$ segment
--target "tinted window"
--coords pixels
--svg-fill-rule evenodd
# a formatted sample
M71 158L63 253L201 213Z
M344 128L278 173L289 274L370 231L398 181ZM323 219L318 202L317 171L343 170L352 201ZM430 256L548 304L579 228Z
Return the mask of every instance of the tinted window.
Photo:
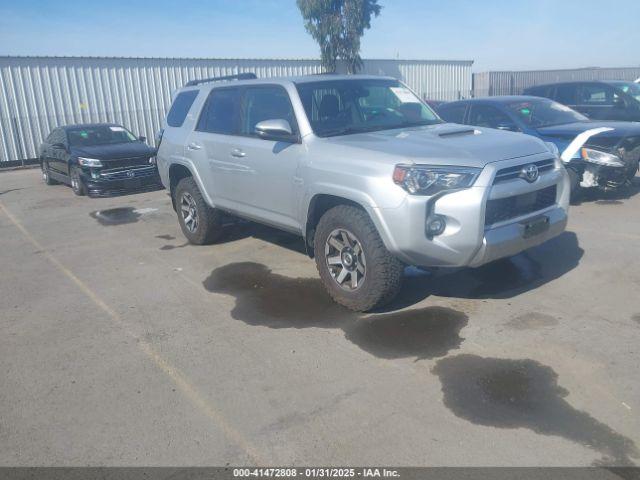
M461 104L462 105L443 106L438 109L438 113L445 121L453 123L457 123L461 124L464 123L464 117L466 110L466 104Z
M510 103L506 106L518 119L533 128L537 128L554 125L559 125L577 122L588 121L588 118L566 106L548 99L541 99L537 100L528 100Z
M509 129L517 129L517 127L511 119L505 114L493 106L485 105L472 105L470 114L469 123L472 125L492 128L505 127L509 127Z
M442 123L438 116L407 88L396 80L356 79L302 83L298 84L297 88L307 116L316 135L324 137L398 128Z
M205 104L197 125L197 130L206 132L224 134L238 134L240 105L238 88L218 88L212 90Z
M614 104L614 92L612 88L606 85L590 84L585 84L580 86L579 91L579 105L586 105L611 106Z
M197 89L188 91L182 92L176 96L167 117L167 124L172 127L181 127L198 93Z
M70 146L90 146L129 143L137 141L136 137L122 126L116 126L101 125L97 126L91 126L67 129L67 136Z
M50 144L54 144L59 143L66 145L67 143L66 135L64 131L65 130L63 130L59 128L52 131L52 132L47 138L46 142Z
M291 126L293 133L297 133L297 127L294 112L288 94L282 87L272 86L264 87L252 87L246 89L244 97L244 113L241 132L246 135L255 135L255 125L262 121L279 119L286 120Z
M555 94L553 97L556 101L562 104L567 105L576 105L577 103L576 99L577 99L576 93L577 85L573 84L567 84L563 85L557 85Z

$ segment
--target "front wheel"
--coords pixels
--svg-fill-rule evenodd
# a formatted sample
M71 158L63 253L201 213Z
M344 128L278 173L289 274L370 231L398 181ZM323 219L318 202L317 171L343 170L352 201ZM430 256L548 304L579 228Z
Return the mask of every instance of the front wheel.
M57 182L51 178L49 170L48 163L44 161L42 161L41 166L41 170L43 182L47 185L53 185L57 184Z
M403 271L403 264L389 253L375 227L366 212L359 208L347 205L341 205L331 209L324 214L318 223L314 238L315 259L317 268L326 290L336 302L354 311L369 311L382 306L395 298L401 288Z
M578 203L582 195L583 191L582 187L580 186L581 174L572 168L567 168L567 172L569 176L570 184L570 203L574 204Z
M71 186L73 191L75 195L79 196L83 196L87 194L87 190L86 186L83 181L80 174L80 169L76 166L72 166L70 174Z
M205 201L196 183L192 177L182 178L178 184L175 191L175 201L179 222L183 233L190 243L198 245L203 245L215 242L223 234L221 216L219 211L209 206Z

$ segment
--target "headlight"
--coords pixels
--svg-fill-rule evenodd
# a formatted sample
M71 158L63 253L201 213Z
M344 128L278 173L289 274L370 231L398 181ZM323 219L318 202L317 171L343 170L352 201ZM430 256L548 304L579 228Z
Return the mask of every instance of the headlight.
M416 195L433 195L442 191L468 188L474 183L481 170L477 168L448 166L440 167L397 165L394 170L393 177L394 182L402 187L411 194Z
M78 157L78 161L79 165L86 167L101 167L103 166L100 160L96 159L82 157Z
M613 167L624 167L625 165L621 158L615 155L600 151L588 148L581 148L581 157L584 161L600 165L608 166Z

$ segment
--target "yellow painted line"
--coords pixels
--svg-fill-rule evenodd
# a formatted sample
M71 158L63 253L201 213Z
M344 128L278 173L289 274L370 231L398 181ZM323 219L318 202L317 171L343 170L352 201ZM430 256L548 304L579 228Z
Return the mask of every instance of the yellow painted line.
M107 304L86 284L39 243L13 214L0 201L0 209L29 242L38 250L59 270L77 286L92 302L102 310L131 337L136 340L136 344L140 349L162 372L166 374L182 393L223 432L225 436L242 449L256 465L264 465L268 463L251 443L237 430L229 423L216 407L203 397L180 370L173 366L156 351L151 344L138 336L129 328L118 313Z

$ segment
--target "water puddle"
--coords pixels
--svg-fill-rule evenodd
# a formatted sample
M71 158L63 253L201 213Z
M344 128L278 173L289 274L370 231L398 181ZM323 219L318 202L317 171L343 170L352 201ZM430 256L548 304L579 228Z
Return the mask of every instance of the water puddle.
M347 339L369 353L381 358L411 358L422 359L440 357L459 347L463 340L459 333L469 321L466 314L449 308L431 307L376 314L359 314L350 312L333 302L318 278L292 278L273 273L264 265L248 262L230 264L216 269L203 283L207 291L231 295L236 298L236 303L231 313L232 317L248 324L273 328L340 328Z
M640 458L640 452L632 440L620 434L583 411L575 409L565 399L569 392L557 384L558 376L553 369L530 359L518 360L479 357L475 355L459 355L439 360L432 370L440 379L444 396L444 404L457 416L478 425L500 428L527 428L538 434L562 437L602 453L604 457L596 463L603 465L633 465L631 458Z

